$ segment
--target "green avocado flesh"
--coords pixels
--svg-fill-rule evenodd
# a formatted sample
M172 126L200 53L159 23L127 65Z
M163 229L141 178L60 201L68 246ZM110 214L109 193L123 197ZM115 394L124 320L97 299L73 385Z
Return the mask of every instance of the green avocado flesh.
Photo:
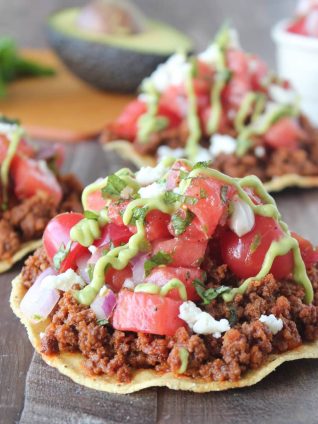
M76 24L76 19L80 10L79 8L71 8L59 12L52 16L49 21L49 25L55 30L68 36L87 41L100 44L110 45L115 47L146 54L170 55L176 51L182 51L186 52L190 51L192 47L192 43L185 35L173 28L160 22L147 20L146 31L138 34L122 35L107 35L95 34L79 29Z

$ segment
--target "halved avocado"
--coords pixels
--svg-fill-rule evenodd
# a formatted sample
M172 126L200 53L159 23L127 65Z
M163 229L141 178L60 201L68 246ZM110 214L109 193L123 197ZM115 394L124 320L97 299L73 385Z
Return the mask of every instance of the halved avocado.
M68 68L79 77L88 83L100 89L122 92L134 92L145 77L151 74L154 69L176 51L190 52L192 46L191 42L186 36L175 29L165 24L147 19L145 25L145 30L137 34L121 35L111 35L97 34L79 29L76 23L81 8L71 8L56 13L49 19L48 34L50 44Z

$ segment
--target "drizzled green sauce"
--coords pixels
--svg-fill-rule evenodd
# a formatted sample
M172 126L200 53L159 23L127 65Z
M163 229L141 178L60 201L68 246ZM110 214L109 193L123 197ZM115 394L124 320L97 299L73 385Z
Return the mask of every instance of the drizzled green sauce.
M1 179L3 195L2 204L2 209L6 209L8 204L8 192L9 174L9 170L11 162L16 152L21 139L24 133L24 131L21 127L17 127L10 132L9 136L8 134L9 142L8 149L5 158L2 163L1 168Z
M188 98L188 102L187 119L188 124L189 134L186 145L186 152L187 156L195 158L198 153L199 142L201 135L200 123L198 117L196 96L195 94L193 82L193 65L192 65L188 74L186 82L186 86Z
M148 104L147 112L140 117L137 124L138 128L137 140L141 143L145 143L148 141L150 134L160 131L168 126L168 119L164 117L157 116L158 112L159 100L159 94L152 83L148 81L145 88L145 95L147 98L147 106Z
M293 275L295 282L303 286L305 291L305 299L309 304L313 300L313 290L300 254L298 242L291 236L287 226L282 220L274 199L268 194L260 180L254 176L250 176L240 179L229 177L214 169L200 167L190 172L187 179L180 181L180 192L184 193L193 178L213 177L225 183L235 186L239 197L249 205L255 214L274 218L282 229L284 234L281 239L272 243L265 257L260 271L257 275L247 279L237 288L233 288L230 292L222 294L225 302L231 302L237 293L244 293L251 281L264 278L270 271L274 259L292 250L294 258L294 266ZM132 236L127 244L113 249L98 260L95 266L91 283L83 289L74 293L79 302L88 305L92 302L104 284L105 272L109 265L118 270L125 268L131 259L147 247L143 218L136 221L137 233ZM164 195L148 199L137 198L129 203L123 215L123 221L126 226L130 224L135 208L146 208L147 212L155 209L171 215L180 207L179 201L168 205L164 200ZM94 224L85 222L72 232L72 239L86 246L92 243L99 230L98 225L104 225L99 222L105 222L105 218L101 219L104 211L101 211L100 216ZM140 284L136 287L135 291L145 291L149 293L165 295L172 289L178 289L181 297L186 300L186 290L182 282L174 278L161 288L151 283ZM255 205L244 189L246 187L253 188L264 204ZM83 197L86 201L88 193L95 191L97 187L102 188L105 180L88 186Z
M134 292L142 292L154 294L159 294L162 296L166 296L171 290L176 289L178 290L180 297L183 301L187 301L187 293L185 285L179 279L175 278L173 278L164 285L165 286L160 287L157 285L153 283L144 283L138 284L135 288Z

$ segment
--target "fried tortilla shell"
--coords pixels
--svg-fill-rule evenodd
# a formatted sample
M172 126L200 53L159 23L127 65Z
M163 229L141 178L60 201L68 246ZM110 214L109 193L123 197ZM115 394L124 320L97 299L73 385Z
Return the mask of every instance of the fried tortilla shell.
M122 159L132 162L136 167L151 166L156 166L156 161L154 157L149 155L142 155L135 150L132 144L124 140L118 140L107 143L103 143L103 147L106 152L112 151L118 154ZM268 181L264 182L264 185L267 191L274 192L280 192L287 188L295 187L302 188L311 188L318 187L318 176L303 176L296 174L287 174L275 177Z
M25 257L25 256L34 251L39 247L41 246L42 240L36 240L32 241L29 241L22 244L17 252L15 252L13 256L9 259L4 260L0 260L0 273L3 273L9 270L14 264L18 262Z
M51 356L44 355L40 350L41 340L41 334L49 323L49 320L35 324L28 321L23 315L19 307L20 303L26 292L20 274L13 280L10 301L11 308L27 329L29 338L36 351L40 353L44 361L49 365L57 369L63 374L71 378L74 382L93 389L114 393L126 394L138 391L149 387L164 386L176 390L184 390L196 392L201 392L220 391L254 385L260 381L277 368L283 362L306 358L318 358L318 341L309 344L304 344L298 348L278 355L271 355L266 363L260 368L256 370L250 370L238 382L208 382L201 380L197 380L182 376L178 377L170 373L159 373L153 370L144 370L136 371L132 380L130 383L120 383L114 378L103 376L94 376L89 374L85 369L83 365L83 356L79 353L61 353L57 355Z

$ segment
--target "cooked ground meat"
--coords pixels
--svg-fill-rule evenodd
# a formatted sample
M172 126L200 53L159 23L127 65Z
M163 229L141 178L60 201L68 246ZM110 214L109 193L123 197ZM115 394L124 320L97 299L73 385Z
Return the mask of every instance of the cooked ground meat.
M12 193L10 193L10 208L0 215L0 260L8 259L12 257L14 253L18 251L22 243L31 240L40 239L48 222L57 214L61 212L75 211L75 212L83 210L80 203L82 187L74 175L67 175L58 178L62 187L63 193L63 200L57 208L49 196L41 193L23 201L19 202L14 198Z
M303 115L300 118L300 125L303 131L302 138L297 149L293 150L284 148L276 149L266 148L265 156L259 158L251 151L241 157L231 154L221 154L216 157L212 164L213 168L233 177L242 177L253 174L257 176L263 181L267 181L275 177L290 173L306 176L318 175L318 132ZM181 147L185 145L188 136L188 132L185 122L180 127L168 130L164 130L152 135L147 143L134 142L134 146L139 153L154 155L157 149L161 145L167 145L172 148ZM119 138L113 131L105 130L101 138L101 143L107 143ZM261 139L254 138L254 146L261 144ZM202 139L200 144L205 145L207 140ZM233 131L228 134L234 137Z
M189 351L188 365L186 375L210 381L237 381L247 369L258 369L266 360L269 354L287 351L298 346L304 342L318 339L318 268L312 268L309 272L316 296L312 305L304 304L302 300L304 293L303 288L289 279L278 281L270 274L262 280L252 282L244 295L238 294L231 303L224 303L221 298L213 300L205 309L216 319L227 318L232 328L219 338L194 334L190 329L180 328L173 337L167 337L148 334L118 331L113 329L111 325L99 325L94 313L89 307L79 304L70 293L61 294L61 299L51 315L51 323L47 328L42 341L42 352L47 355L53 355L62 352L79 352L83 354L85 367L91 374L114 376L121 382L130 382L135 370L151 368L160 372L178 372L181 362L179 353L181 346ZM23 282L26 287L30 286L40 272L49 265L42 250L38 250L33 256L28 259L22 273ZM226 265L215 266L208 271L210 286L227 284L231 275ZM262 314L272 314L283 320L284 325L282 330L274 336L259 319ZM234 286L239 282L232 280Z
M28 290L34 282L39 274L41 274L44 270L48 268L50 264L49 263L48 259L43 247L41 247L35 251L33 255L30 256L26 259L24 267L22 269L22 279L24 285Z

